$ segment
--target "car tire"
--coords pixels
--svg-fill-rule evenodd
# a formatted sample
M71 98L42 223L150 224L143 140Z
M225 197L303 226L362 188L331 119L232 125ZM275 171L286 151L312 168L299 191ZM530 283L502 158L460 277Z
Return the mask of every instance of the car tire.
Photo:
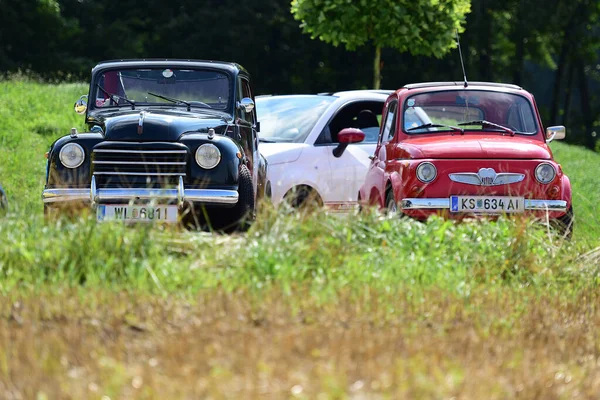
M307 209L311 209L321 208L323 205L322 199L315 190L308 186L301 185L294 188L287 192L284 197L284 201L288 203L291 208L298 209L302 208Z
M399 212L398 208L398 204L394 197L393 190L394 189L390 188L387 191L386 195L385 208L385 213L389 215L397 215Z
M567 240L571 240L573 232L574 224L574 214L572 206L568 210L566 214L560 217L553 221L553 226L561 236Z
M248 229L255 218L255 200L253 186L252 177L248 169L245 165L241 165L239 170L238 187L238 201L234 207L230 209L223 209L231 217L225 218L225 225L223 230L228 231L232 231L236 230L240 231L244 231Z

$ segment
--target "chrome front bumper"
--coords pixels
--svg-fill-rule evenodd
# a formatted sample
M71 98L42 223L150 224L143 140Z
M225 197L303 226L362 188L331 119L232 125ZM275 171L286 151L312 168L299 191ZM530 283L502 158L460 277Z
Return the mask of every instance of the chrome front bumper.
M449 198L405 198L400 203L400 207L404 210L415 210L438 209L450 209L450 202ZM525 198L524 209L528 211L550 211L567 212L567 202L563 200L548 200L526 199Z
M74 201L90 202L91 206L94 207L99 203L107 201L123 201L128 202L134 200L149 200L153 199L165 201L176 201L179 207L183 206L187 202L193 202L217 204L228 204L232 205L238 203L238 192L234 190L206 189L185 189L183 180L180 176L177 188L169 189L137 188L97 188L95 177L92 177L90 188L65 188L45 189L42 194L42 199L44 203L56 203Z

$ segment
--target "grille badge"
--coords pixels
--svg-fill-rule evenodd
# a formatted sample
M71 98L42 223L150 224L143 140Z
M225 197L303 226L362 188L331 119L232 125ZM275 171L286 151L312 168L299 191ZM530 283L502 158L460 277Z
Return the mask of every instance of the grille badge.
M473 185L484 186L493 186L516 183L524 180L525 176L524 174L516 173L498 173L492 168L482 168L476 173L453 173L448 175L450 179L455 182Z
M141 111L139 115L139 118L137 130L138 135L141 135L143 132L143 124L145 116L145 112L143 111Z

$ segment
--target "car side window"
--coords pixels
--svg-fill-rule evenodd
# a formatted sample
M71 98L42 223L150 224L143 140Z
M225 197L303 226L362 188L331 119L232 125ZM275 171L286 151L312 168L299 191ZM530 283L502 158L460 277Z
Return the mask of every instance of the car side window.
M381 143L385 143L391 140L395 135L396 127L397 111L398 101L394 101L389 104L386 115L385 120L385 124L381 136Z
M382 110L384 101L356 101L345 105L337 111L334 116L324 128L317 140L315 144L325 145L338 143L337 135L342 129L349 128L357 128L361 130L365 133L365 139L361 142L362 144L377 143Z
M244 79L241 79L241 90L242 88L241 98L248 98L252 99L252 93L250 87L250 85L248 81ZM246 113L246 112L242 110L241 113L243 119L253 125L255 124L255 115L254 117L255 110L250 111L252 112Z

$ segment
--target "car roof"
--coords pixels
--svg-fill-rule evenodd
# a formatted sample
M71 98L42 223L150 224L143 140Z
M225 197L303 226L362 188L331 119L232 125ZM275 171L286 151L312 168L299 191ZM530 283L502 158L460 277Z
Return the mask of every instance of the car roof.
M446 87L450 86L452 87L461 86L467 89L473 86L480 87L491 87L511 89L518 90L524 90L520 86L512 84L499 83L491 82L482 82L476 81L472 82L468 82L466 87L464 81L450 81L446 82L430 82L407 84L402 87L409 90L414 89L426 88L439 87Z
M256 98L283 97L308 97L325 96L341 98L345 99L350 98L375 99L379 100L380 99L385 100L390 94L394 93L394 90L349 90L351 91L329 92L322 92L315 94L302 94L298 93L294 94L264 94L255 96Z
M226 70L231 73L235 73L239 72L245 75L249 75L245 68L238 64L233 62L229 62L206 60L182 59L121 59L117 60L112 60L102 61L95 66L92 70L93 74L98 70L114 68L127 68L141 66L154 66L158 67L163 66L190 68L216 68Z

